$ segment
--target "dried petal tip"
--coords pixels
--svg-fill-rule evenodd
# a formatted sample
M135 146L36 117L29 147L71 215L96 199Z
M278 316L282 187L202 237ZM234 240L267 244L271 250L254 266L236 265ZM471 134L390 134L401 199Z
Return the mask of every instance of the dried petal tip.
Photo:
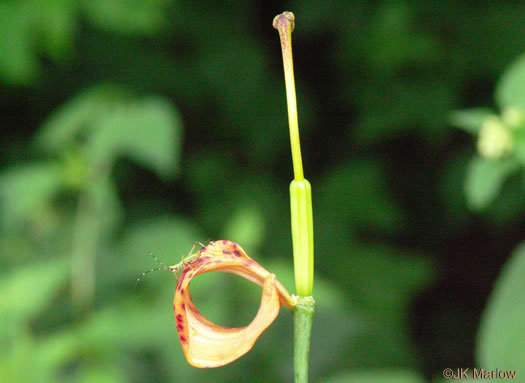
M291 28L289 29L293 31L295 24L295 17L293 13L288 11L286 11L281 14L277 15L273 20L273 27L278 30Z

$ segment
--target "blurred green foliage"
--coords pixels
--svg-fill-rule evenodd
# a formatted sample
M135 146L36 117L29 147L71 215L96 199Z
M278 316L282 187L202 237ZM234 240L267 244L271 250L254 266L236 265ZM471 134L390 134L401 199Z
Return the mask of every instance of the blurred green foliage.
M525 82L525 56L521 56L505 71L497 85L495 93L495 100L501 111L500 117L489 110L477 108L472 110L455 111L452 115L452 123L477 137L477 148L480 155L473 157L469 165L465 187L466 198L471 208L478 210L486 209L496 198L504 186L506 179L518 173L522 174L525 167L525 110L524 93L521 87ZM525 210L523 199L518 197L522 192L518 191L517 199L518 203L517 215Z
M294 48L305 173L313 187L316 255L315 297L318 303L312 336L311 381L336 382L420 382L439 378L446 367L523 368L523 271L523 197L525 71L522 28L525 6L518 2L472 4L466 1L288 2L285 7L274 2L219 2L112 0L7 0L0 3L0 121L2 152L0 163L0 382L276 382L292 380L291 317L285 310L245 357L221 369L199 370L185 364L171 311L175 281L170 274L150 274L134 289L136 278L151 265L150 252L166 263L177 263L196 240L227 238L241 244L247 253L275 274L290 291L293 284L288 197L291 166L279 43L270 21L285 8L295 12ZM254 318L261 290L234 277L208 274L197 279L191 294L202 312L221 325L242 326ZM485 306L487 295L513 248L512 254ZM439 292L449 289L445 305ZM450 129L449 123L468 133Z
M480 365L486 366L487 369L516 370L516 377L525 376L525 333L524 329L525 315L525 283L522 276L525 271L525 244L521 244L510 257L492 294L480 328L478 348L478 356Z

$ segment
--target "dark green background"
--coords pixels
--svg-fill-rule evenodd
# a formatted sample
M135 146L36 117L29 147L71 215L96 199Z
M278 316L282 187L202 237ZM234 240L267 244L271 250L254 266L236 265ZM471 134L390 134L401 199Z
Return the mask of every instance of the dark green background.
M0 2L0 165L4 176L28 164L79 161L81 170L89 166L89 159L76 156L86 137L53 151L41 149L40 129L54 129L52 120L70 100L110 84L131 100L155 99L181 120L173 125L173 161L163 168L123 153L112 163L110 176L116 198L104 209L117 218L101 226L96 255L96 291L93 301L79 309L72 309L69 271L48 282L41 274L69 268L74 214L87 179L78 176L52 198L13 221L3 215L0 234L0 312L6 325L0 334L0 381L125 382L203 381L246 382L291 381L292 371L291 315L285 310L245 357L222 369L198 370L185 364L170 307L176 280L163 273L152 273L134 289L135 277L153 265L148 252L173 265L197 241L224 238L238 242L250 255L274 274L293 292L288 186L292 178L281 54L277 32L271 27L273 17L286 9L295 12L294 57L305 175L312 184L315 228L316 280L313 293L319 303L312 334L311 381L323 382L344 371L381 368L409 369L428 378L439 377L444 367L474 367L474 344L480 318L500 268L524 234L522 201L502 197L484 213L468 211L463 192L465 165L475 149L472 138L448 125L451 110L492 104L493 88L500 74L523 51L525 10L523 2L415 1L244 2L164 0L154 2L107 0L5 1ZM206 275L196 282L195 300L204 313L224 325L236 326L248 324L258 307L260 290L233 277ZM16 311L24 300L49 286L50 294L28 300L27 309Z

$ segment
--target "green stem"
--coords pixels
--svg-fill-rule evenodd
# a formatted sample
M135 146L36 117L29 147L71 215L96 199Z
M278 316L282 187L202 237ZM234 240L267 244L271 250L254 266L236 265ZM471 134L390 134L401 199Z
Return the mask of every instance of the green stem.
M299 297L297 299L297 304L293 311L294 325L294 378L295 383L308 383L308 378L309 354L311 332L314 310L315 312L315 302L313 297Z
M297 306L293 309L294 325L294 361L295 383L308 383L309 352L312 324L315 307L315 302L312 296L314 273L313 228L311 189L310 183L304 178L301 153L294 79L291 35L294 28L295 18L292 12L284 12L274 18L273 25L279 32L283 57L291 145L294 175L294 179L290 185L291 223L293 247L295 280L297 293Z
M73 229L72 252L72 298L73 306L81 310L89 307L93 301L95 293L96 273L95 269L96 263L96 256L100 232L100 220L102 212L102 197L97 190L97 186L107 182L108 172L105 168L98 173L96 179L86 185L80 195Z

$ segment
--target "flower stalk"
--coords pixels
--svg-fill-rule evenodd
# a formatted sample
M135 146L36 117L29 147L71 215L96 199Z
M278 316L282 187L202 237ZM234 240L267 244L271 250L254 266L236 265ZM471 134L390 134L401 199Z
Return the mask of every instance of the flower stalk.
M312 296L314 263L313 242L313 226L311 192L310 182L304 178L299 133L297 107L294 78L291 35L295 24L295 18L292 12L284 12L274 18L273 27L278 30L280 37L283 59L287 100L289 125L294 177L290 185L291 217L295 278L296 288L298 296Z
M297 299L297 303L294 309L294 379L296 383L304 383L308 382L308 371L310 340L313 317L315 309L315 302L312 297L299 297Z
M312 296L314 272L313 227L313 220L311 190L311 185L304 177L300 144L297 107L294 77L291 35L295 25L295 15L290 12L284 12L273 19L273 27L278 30L281 43L285 80L290 136L294 176L290 186L291 226L293 247L295 282L297 294L297 304L293 309L294 323L294 374L296 383L308 383L309 350L313 316L315 309L315 302Z

